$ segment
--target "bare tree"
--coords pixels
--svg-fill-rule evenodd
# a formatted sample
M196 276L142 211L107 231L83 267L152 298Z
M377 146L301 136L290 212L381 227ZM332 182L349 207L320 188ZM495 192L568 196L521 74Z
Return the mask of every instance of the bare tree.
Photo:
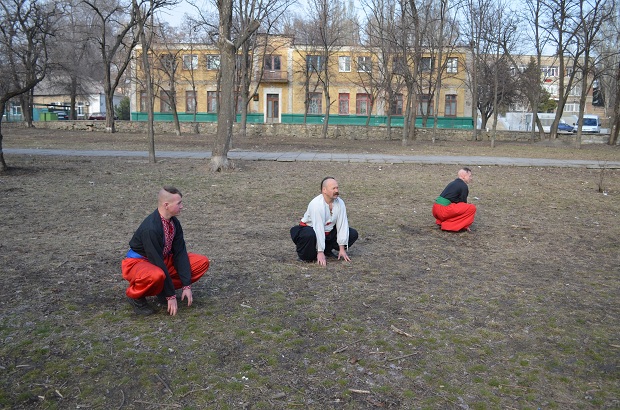
M398 71L402 76L407 89L407 96L403 121L402 146L408 145L408 141L415 138L415 125L419 95L419 74L422 70L423 59L423 51L425 35L428 29L430 1L424 0L418 1L414 0L402 1L400 6L401 14L399 23L397 40L401 54Z
M615 145L618 140L618 136L620 132L620 61L618 61L616 66L615 75L612 84L615 83L615 91L612 108L612 114L613 112L612 120L610 137L609 141L609 145Z
M517 29L516 13L509 9L509 5L500 1L496 7L495 18L489 24L489 34L491 38L490 42L494 44L495 51L494 55L493 92L493 120L491 142L491 147L494 147L497 133L498 117L500 111L505 112L510 104L520 99L520 94L518 90L519 81L511 81L514 77L510 75L510 69L508 65L511 59L511 55L514 51L518 42ZM500 82L500 73L506 73L507 78Z
M138 22L140 4L136 0L126 3L122 0L83 0L84 4L88 6L93 14L93 23L98 31L94 35L94 41L97 43L103 64L103 81L106 111L106 132L115 132L114 111L114 94L132 58L132 52L139 41L139 37L133 34L133 30Z
M519 98L519 93L517 87L519 83L511 73L510 67L505 56L496 52L496 53L487 54L478 64L479 70L477 74L478 82L477 93L478 97L476 102L481 120L481 129L487 129L489 121L494 115L515 101Z
M553 46L559 65L558 88L558 104L555 117L550 130L550 139L555 139L557 135L557 128L567 100L577 83L581 74L579 68L579 62L585 50L579 40L578 34L580 25L578 0L549 0L544 3L545 10L543 14L546 20L541 23L549 38L549 45Z
M598 42L602 40L598 35L600 29L604 23L614 16L614 1L604 0L596 0L590 1L580 0L579 5L579 14L581 22L578 34L584 50L580 66L582 74L582 84L579 108L579 116L576 140L576 146L578 149L581 145L583 118L587 96L592 87L592 83L597 79L595 68L602 63L601 60L604 56L595 54L595 50Z
M140 41L141 49L141 56L142 72L144 75L146 94L147 116L147 134L149 158L150 163L156 163L154 136L154 98L152 64L150 56L151 52L150 48L152 40L152 35L153 31L148 28L149 24L148 20L150 19L150 27L153 27L153 18L152 9L153 3L151 2L148 7L144 5L141 7L137 7L136 14L136 31Z
M30 92L46 75L48 68L48 40L55 30L56 11L52 4L35 1L21 0L8 0L0 2L0 171L7 171L7 165L3 156L2 143L3 138L1 130L2 119L7 103L13 98ZM30 106L28 111L32 112Z
M434 12L436 16L433 22L434 29L430 30L428 44L431 50L437 50L436 76L434 98L434 109L432 139L433 143L436 139L438 121L440 98L442 87L442 81L444 77L456 74L459 63L457 58L453 56L459 38L458 27L454 13L456 8L450 6L449 0L440 0L439 5ZM449 67L449 63L457 64L457 68L453 66Z
M157 27L157 34L156 39L158 42L156 50L153 50L154 64L154 68L158 73L157 78L161 81L157 81L153 84L160 92L160 99L164 99L161 104L168 104L173 117L173 123L177 137L181 135L180 124L178 113L177 84L183 49L176 47L175 39L178 40L178 35L174 29L166 24L159 24Z
M308 59L308 75L316 74L317 83L321 86L325 103L322 131L322 137L327 138L330 111L332 103L331 98L331 92L332 71L338 68L338 61L336 55L343 46L350 42L350 38L347 34L347 26L343 23L347 21L347 9L341 0L311 0L309 4L309 13L311 17L308 22L314 29L308 46L317 52L316 61Z
M211 159L211 171L220 171L231 167L227 157L232 137L232 132L235 115L234 86L236 55L241 45L260 27L260 22L256 20L249 24L243 32L238 33L237 37L233 38L233 7L232 0L217 0L217 6L219 13L218 47L220 54L220 79L217 132L215 143Z
M602 26L598 36L600 39L595 48L597 54L601 56L601 61L598 79L599 83L597 99L597 103L605 107L606 116L610 119L610 132L609 145L616 145L620 131L620 50L617 48L620 43L620 10L618 10L618 2L614 0L615 7L618 11L613 17L602 23Z
M541 30L541 22L543 19L543 11L548 9L543 7L543 0L525 0L526 10L521 14L527 23L527 29L523 31L525 36L528 36L535 52L535 58L529 62L530 69L529 74L535 74L529 77L519 70L520 64L516 62L510 53L507 53L511 60L522 85L521 90L527 98L532 111L532 124L530 141L533 143L536 127L532 126L536 123L542 139L544 135L543 127L538 116L538 106L540 99L540 94L541 88L539 82L542 55L548 41L548 36L544 30Z
M255 31L241 46L238 61L236 65L237 74L236 89L237 100L241 111L241 135L246 136L248 106L258 89L259 82L262 77L264 65L262 61L255 62L254 58L258 56L265 56L269 41L269 36L281 17L293 3L293 0L236 0L234 14L235 30L240 33L244 32L256 21L261 22L261 33L260 37ZM253 83L252 74L254 64L258 65L256 80Z
M63 28L56 34L54 42L50 44L51 70L48 79L53 79L55 87L69 96L69 118L75 120L77 116L76 101L79 96L85 96L93 92L91 85L98 79L97 72L102 63L97 56L97 51L90 39L93 29L91 19L81 0L68 0L62 4L63 10L60 22Z
M371 84L376 84L377 96L383 96L383 109L386 115L387 137L389 141L392 137L392 119L393 113L402 115L402 107L397 99L404 87L404 78L400 73L401 68L399 62L402 57L399 46L399 34L400 8L402 3L395 0L365 0L363 9L366 10L366 30L365 34L366 46L371 52L376 63L376 73L374 63L372 69Z
M485 55L489 53L488 43L485 38L485 22L493 18L491 12L492 4L492 0L464 0L462 7L463 18L462 31L464 35L465 42L469 44L471 61L467 70L468 79L467 84L472 92L472 101L473 135L473 140L477 139L478 132L477 128L479 105L479 96L480 90L479 85L482 81L478 76L483 72L483 68L485 64Z

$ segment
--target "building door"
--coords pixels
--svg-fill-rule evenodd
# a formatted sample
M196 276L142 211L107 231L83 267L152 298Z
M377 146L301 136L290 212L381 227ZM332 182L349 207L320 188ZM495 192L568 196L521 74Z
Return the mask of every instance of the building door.
M279 123L279 94L267 94L266 102L267 104L267 108L266 123Z

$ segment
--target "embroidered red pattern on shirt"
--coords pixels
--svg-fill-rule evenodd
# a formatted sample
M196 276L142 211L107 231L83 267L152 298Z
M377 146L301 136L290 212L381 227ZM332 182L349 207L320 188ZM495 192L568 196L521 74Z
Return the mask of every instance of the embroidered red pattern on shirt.
M164 246L163 255L164 257L168 256L171 252L172 244L175 232L175 228L173 223L171 221L161 217L162 222L164 231Z

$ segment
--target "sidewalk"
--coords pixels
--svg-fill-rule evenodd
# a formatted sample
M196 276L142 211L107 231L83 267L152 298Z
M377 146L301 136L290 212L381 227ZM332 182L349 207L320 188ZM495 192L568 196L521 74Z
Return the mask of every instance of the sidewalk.
M566 160L534 158L491 157L475 156L435 156L401 155L330 153L306 152L271 152L232 150L228 154L229 159L246 161L313 162L350 162L373 163L451 164L466 166L492 166L555 167L568 167L620 169L620 161L574 160ZM76 150L38 149L3 149L4 154L23 155L98 157L133 157L148 158L148 151ZM212 156L210 151L194 152L172 151L156 151L156 158L179 158L208 159Z

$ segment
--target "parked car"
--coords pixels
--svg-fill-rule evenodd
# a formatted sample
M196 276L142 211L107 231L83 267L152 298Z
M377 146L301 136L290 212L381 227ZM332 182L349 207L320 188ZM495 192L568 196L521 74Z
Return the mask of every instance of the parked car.
M68 120L69 118L68 114L64 111L56 111L58 121L59 120Z
M104 113L93 113L87 118L90 120L105 120L106 118L106 114Z
M106 120L106 113L93 113L87 118L90 120ZM113 119L118 120L118 118L115 114Z
M565 122L563 122L561 121L558 125L558 132L573 133L574 131L574 127Z
M583 117L582 133L601 133L601 124L600 119L598 115L592 115L584 114ZM574 125L578 126L578 120Z

